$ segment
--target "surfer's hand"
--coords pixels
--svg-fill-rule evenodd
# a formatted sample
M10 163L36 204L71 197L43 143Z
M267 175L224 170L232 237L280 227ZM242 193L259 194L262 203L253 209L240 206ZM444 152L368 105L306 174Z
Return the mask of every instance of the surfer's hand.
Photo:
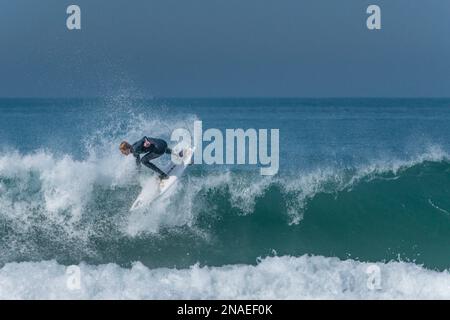
M147 139L144 141L144 147L148 148L151 144Z

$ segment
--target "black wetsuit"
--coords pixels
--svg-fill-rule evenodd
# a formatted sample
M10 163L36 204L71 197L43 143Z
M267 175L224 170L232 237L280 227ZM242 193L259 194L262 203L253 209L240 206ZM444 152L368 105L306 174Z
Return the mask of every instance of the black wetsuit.
M142 139L136 142L132 146L132 153L136 158L136 162L139 167L142 162L142 164L160 174L160 177L166 177L167 175L150 161L157 158L166 153L171 154L173 150L167 147L167 143L161 139L152 138L144 136ZM150 142L150 146L145 148L144 144L146 140ZM140 155L145 153L145 154L141 159Z

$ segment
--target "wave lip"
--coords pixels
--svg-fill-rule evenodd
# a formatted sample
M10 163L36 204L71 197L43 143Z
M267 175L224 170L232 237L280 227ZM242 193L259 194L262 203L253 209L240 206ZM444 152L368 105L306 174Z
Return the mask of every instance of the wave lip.
M197 264L187 269L171 269L165 268L149 269L137 261L130 269L122 268L115 264L97 265L80 264L81 289L69 289L67 282L66 267L53 261L7 263L0 271L0 299L7 299L450 299L450 275L448 271L438 272L425 269L415 264L402 262L377 263L373 264L351 260L304 255L300 257L285 256L264 258L256 265L231 265L219 267L202 267ZM378 272L380 286L373 286L373 269Z

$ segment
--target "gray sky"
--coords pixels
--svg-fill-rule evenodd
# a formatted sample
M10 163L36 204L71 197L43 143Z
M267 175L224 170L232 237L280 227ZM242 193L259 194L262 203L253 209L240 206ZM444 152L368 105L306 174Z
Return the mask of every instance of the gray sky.
M159 96L200 97L251 96L331 97L348 96L382 96L387 97L450 96L450 0L371 0L129 0L0 0L0 97L48 97L107 96L118 92L144 97ZM66 27L66 7L71 4L80 5L82 12L82 31L68 31ZM382 31L369 31L366 27L366 10L369 4L378 4L382 11Z

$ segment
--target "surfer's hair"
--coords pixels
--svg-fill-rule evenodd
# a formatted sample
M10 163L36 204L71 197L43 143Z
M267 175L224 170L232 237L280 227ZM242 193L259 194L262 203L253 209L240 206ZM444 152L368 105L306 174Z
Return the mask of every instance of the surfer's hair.
M132 146L126 141L122 141L124 142L121 142L119 149L122 151L131 150Z

